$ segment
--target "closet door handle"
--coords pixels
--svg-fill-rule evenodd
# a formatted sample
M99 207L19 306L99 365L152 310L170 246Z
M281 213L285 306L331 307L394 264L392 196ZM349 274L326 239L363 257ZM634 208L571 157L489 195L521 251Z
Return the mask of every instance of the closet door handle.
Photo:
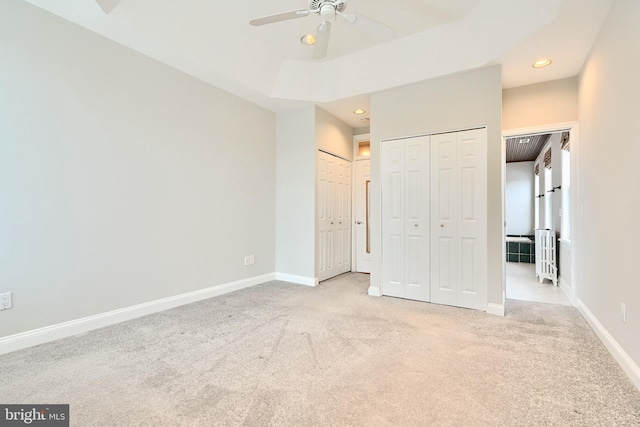
M364 223L361 221L356 221L356 224L359 225L360 225Z

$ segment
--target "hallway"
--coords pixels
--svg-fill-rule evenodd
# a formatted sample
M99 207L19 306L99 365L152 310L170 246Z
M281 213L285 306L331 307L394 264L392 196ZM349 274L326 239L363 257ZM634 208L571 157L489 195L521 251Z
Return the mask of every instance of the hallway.
M529 263L524 263L506 262L506 298L510 299L554 304L565 305L571 305L571 303L560 287L555 287L548 279L540 283L535 274L535 264Z

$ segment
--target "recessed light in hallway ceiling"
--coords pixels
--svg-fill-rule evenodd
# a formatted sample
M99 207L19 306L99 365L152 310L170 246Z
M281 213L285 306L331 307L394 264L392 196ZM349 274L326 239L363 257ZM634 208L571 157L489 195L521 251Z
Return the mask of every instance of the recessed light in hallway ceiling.
M547 58L543 58L533 63L535 64L531 65L535 68L543 68L548 66L552 63L551 59Z

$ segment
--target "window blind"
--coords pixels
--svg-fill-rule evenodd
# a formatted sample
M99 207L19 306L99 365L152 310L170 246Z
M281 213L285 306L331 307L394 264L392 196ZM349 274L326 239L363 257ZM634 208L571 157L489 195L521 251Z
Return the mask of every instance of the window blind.
M563 132L561 138L561 149L563 150L570 151L570 133L568 132Z
M551 165L551 149L548 149L544 156L544 162L545 168L551 169L549 168L553 167Z

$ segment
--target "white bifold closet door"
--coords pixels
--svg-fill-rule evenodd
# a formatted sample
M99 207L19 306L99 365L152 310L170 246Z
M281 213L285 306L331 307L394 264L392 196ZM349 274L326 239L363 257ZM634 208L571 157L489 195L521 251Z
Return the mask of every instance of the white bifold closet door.
M381 142L382 249L382 293L386 295L475 309L486 310L487 244L487 216L486 129L474 130Z
M316 264L318 281L322 281L351 270L351 170L352 166L350 162L322 151L318 151L317 168L318 174L317 197L317 227Z
M382 193L383 251L382 288L385 295L424 301L430 301L429 275L429 136L387 141L381 144L382 152L381 189Z
M487 185L486 154L487 146L486 128L467 131L435 135L431 137L431 302L481 310L486 310L487 298Z

